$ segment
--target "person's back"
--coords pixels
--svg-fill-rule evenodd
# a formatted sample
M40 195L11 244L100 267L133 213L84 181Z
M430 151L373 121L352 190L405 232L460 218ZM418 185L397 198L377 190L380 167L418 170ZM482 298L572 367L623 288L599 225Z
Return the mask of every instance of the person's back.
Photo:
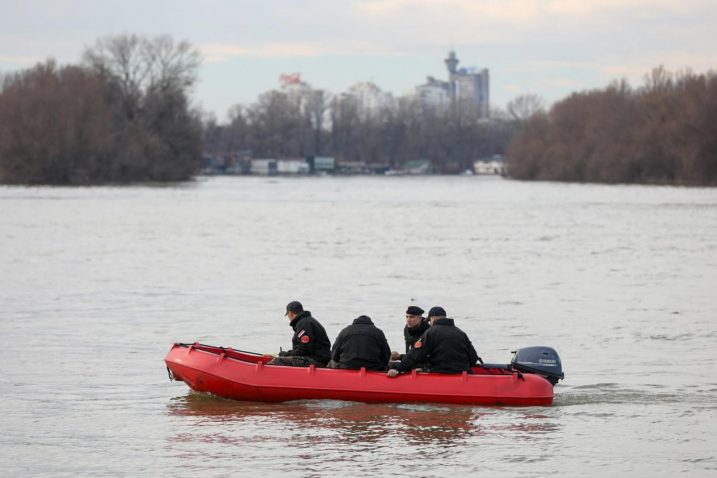
M416 367L418 363L427 362L430 372L443 373L460 373L464 371L470 371L472 366L480 359L468 337L462 330L455 326L453 319L446 318L445 311L440 307L434 307L429 314L431 321L431 326L415 344L413 348L407 353L396 369L389 372L389 376L394 376L401 372L406 372Z
M386 370L391 353L384 333L376 327L368 316L362 315L353 321L352 325L348 326L341 331L334 342L331 359L334 367L345 369L359 369L363 367L372 370Z
M472 344L465 333L454 325L453 319L445 318L436 320L420 340L422 345L414 344L414 349L418 348L418 352L422 348L428 352L428 367L430 372L445 373L459 373L465 371L470 371L472 366L476 363L478 356Z

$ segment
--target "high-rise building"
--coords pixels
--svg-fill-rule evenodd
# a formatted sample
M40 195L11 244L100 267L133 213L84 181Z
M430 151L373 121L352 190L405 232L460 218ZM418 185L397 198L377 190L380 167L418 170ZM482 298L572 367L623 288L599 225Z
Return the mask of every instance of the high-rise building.
M356 103L362 116L367 117L376 114L381 110L393 106L395 102L393 97L390 93L384 92L377 86L373 83L369 82L360 82L350 87L344 96L348 98L352 98Z
M423 104L432 106L433 107L444 107L450 105L452 100L452 90L451 86L448 82L437 79L429 75L425 84L416 87L416 96L420 99Z
M458 102L475 106L478 110L481 117L488 118L490 109L489 90L489 73L488 69L477 70L473 68L458 68L459 61L452 49L444 62L448 71L448 81L439 80L429 76L425 84L416 87L416 93L419 98L426 103L435 106L442 106L449 103L454 105Z

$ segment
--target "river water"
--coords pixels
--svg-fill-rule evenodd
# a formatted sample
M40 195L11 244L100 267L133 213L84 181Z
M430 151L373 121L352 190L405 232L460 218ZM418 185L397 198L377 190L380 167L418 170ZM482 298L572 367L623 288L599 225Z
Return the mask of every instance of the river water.
M4 370L0 386L0 462L3 476L361 476L627 476L717 476L717 189L524 183L484 177L321 177L317 178L208 178L169 187L0 188L0 361ZM286 302L298 298L324 325L332 339L359 314L367 314L384 330L394 351L402 347L403 314L407 305L443 306L469 336L486 362L507 362L516 346L551 345L560 353L566 375L552 407L514 408L431 405L384 405L329 401L270 404L233 402L191 392L181 382L169 382L163 360L173 341L197 341L266 353L289 347L292 332L283 314Z

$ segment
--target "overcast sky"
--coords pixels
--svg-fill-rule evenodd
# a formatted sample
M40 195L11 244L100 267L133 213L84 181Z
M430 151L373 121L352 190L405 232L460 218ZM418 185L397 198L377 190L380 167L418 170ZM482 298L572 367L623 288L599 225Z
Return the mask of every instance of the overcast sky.
M231 105L253 103L260 93L277 87L280 73L299 72L310 85L337 93L360 81L373 81L381 88L399 95L410 91L429 75L446 78L443 60L453 46L462 66L490 69L492 107L502 107L516 95L534 93L551 103L575 91L606 86L610 81L624 77L635 87L652 68L661 64L674 71L689 68L698 73L717 68L717 0L260 0L169 1L135 0L20 1L0 0L0 73L20 70L52 56L61 63L79 62L84 48L102 36L123 33L146 35L170 34L177 40L187 40L202 52L204 59L194 93L195 104L223 119Z

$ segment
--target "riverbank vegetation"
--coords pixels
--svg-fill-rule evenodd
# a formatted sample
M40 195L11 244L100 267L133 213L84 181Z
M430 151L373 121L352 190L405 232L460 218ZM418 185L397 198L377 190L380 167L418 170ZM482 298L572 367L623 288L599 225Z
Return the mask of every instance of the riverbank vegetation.
M247 107L237 106L232 109L228 123L221 125L210 119L205 126L205 151L214 154L229 151L250 150L254 157L263 158L321 156L332 156L343 162L356 162L396 169L409 160L430 159L435 173L458 173L472 168L475 159L496 154L503 154L514 132L515 123L511 118L484 120L476 107L466 104L449 107L437 107L424 104L413 96L404 96L381 108L365 109L356 98L349 95L331 96L323 90L306 90L299 94L274 89L263 94L257 102Z
M410 160L429 159L435 172L453 174L471 170L476 159L505 154L508 174L515 179L618 183L645 183L717 185L717 74L671 73L660 67L649 74L643 87L633 88L623 79L605 88L572 94L546 111L539 97L531 94L515 98L503 112L494 109L489 120L476 107L463 103L432 105L410 94L369 108L351 93L334 95L301 82L291 88L267 91L253 105L232 107L228 122L219 125L210 115L203 118L190 107L189 93L196 80L200 54L186 42L175 43L168 35L152 38L122 35L103 38L86 50L81 63L61 66L51 60L0 78L0 184L90 184L188 180L198 172L202 154L239 156L243 153L254 158L298 158L312 156L333 156L341 163L360 163L375 171L399 168Z
M142 181L176 181L190 179L196 172L201 155L201 120L189 107L188 91L195 81L200 55L186 42L175 43L170 37L163 36L152 39L129 35L101 38L95 46L87 49L81 64L60 66L52 60L4 77L0 87L0 182L14 184L77 184L118 183Z
M555 104L548 112L532 115L523 123L520 131L512 140L506 159L510 176L514 178L582 182L717 185L717 73L697 74L687 72L674 74L658 66L646 79L644 86L634 89L624 81L615 82L606 88L574 94Z

